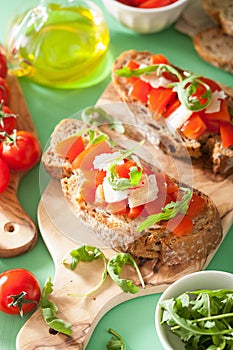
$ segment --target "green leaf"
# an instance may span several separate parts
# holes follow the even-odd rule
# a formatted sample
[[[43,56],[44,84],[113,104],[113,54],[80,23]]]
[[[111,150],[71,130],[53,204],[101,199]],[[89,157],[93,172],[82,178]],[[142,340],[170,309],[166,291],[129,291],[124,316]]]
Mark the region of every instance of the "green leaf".
[[[111,334],[113,334],[113,336],[108,343],[106,347],[109,350],[126,350],[126,345],[123,338],[114,330],[110,328],[109,328],[108,332]]]
[[[138,157],[134,158],[136,162],[137,166],[134,166],[130,168],[129,179],[127,178],[119,178],[117,173],[115,169],[115,166],[121,161],[128,158],[134,153],[137,148],[141,146],[144,142],[145,141],[142,141],[130,150],[125,151],[121,151],[121,156],[120,156],[115,159],[110,163],[106,174],[107,180],[111,187],[115,190],[123,190],[131,188],[137,186],[141,180],[143,169]]]
[[[156,65],[151,65],[141,68],[136,69],[132,69],[132,70],[125,66],[121,69],[116,71],[116,75],[119,76],[128,77],[126,78],[134,77],[138,77],[144,74],[149,74],[153,72],[156,72],[159,77],[163,72],[167,71],[175,75],[178,79],[180,82],[182,79],[182,77],[178,70],[171,66],[172,65],[164,64],[158,64]]]
[[[71,258],[71,263],[67,263],[67,259],[62,260],[64,265],[72,270],[74,270],[77,266],[80,261],[85,262],[91,262],[97,259],[102,259],[104,264],[104,269],[101,277],[101,281],[91,290],[88,293],[84,294],[79,294],[75,293],[69,294],[70,296],[79,297],[83,296],[87,296],[97,291],[103,284],[107,276],[107,260],[105,256],[102,251],[98,248],[93,246],[87,245],[83,245],[76,249],[72,250],[69,254]]]
[[[179,213],[186,214],[186,213],[188,209],[189,203],[192,197],[193,192],[192,189],[188,188],[182,188],[181,186],[180,190],[184,191],[184,193],[181,201],[173,202],[173,201],[167,204],[162,210],[162,212],[148,216],[146,220],[144,220],[138,227],[136,231],[141,232],[146,229],[163,220],[168,220],[174,217]]]
[[[145,287],[144,282],[137,264],[131,255],[127,253],[119,253],[114,256],[108,261],[107,269],[109,274],[112,279],[123,291],[127,293],[128,292],[134,294],[138,292],[139,291],[139,287],[133,284],[133,281],[128,279],[124,279],[120,278],[120,275],[122,271],[122,267],[125,265],[132,265],[135,269],[138,275],[143,288]]]
[[[114,118],[114,117],[106,112],[106,111],[99,107],[89,107],[84,110],[81,116],[82,120],[86,123],[92,126],[100,126],[105,123],[109,124],[110,128],[122,134],[126,131],[122,123]]]
[[[46,323],[53,329],[58,332],[63,333],[67,335],[71,335],[72,333],[71,324],[66,322],[61,319],[57,318],[56,313],[58,310],[57,306],[48,299],[49,295],[53,292],[53,283],[51,282],[51,278],[49,277],[46,282],[42,290],[41,300],[40,307],[43,317]]]

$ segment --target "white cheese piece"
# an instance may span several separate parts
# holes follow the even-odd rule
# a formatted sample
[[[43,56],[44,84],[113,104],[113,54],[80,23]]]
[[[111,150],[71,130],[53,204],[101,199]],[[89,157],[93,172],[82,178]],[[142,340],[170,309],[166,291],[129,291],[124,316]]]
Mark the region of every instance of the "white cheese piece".
[[[153,88],[157,88],[162,87],[167,88],[172,82],[171,80],[167,79],[166,78],[162,76],[158,76],[156,72],[153,72],[147,75],[146,74],[141,76],[140,78],[144,81],[150,83],[150,84]]]
[[[222,90],[220,91],[215,91],[212,93],[212,97],[210,103],[205,110],[205,113],[214,113],[220,111],[221,104],[221,100],[224,100],[226,98],[226,94]]]
[[[174,112],[169,115],[169,117],[165,118],[165,121],[168,127],[171,131],[174,131],[180,128],[189,118],[193,112],[190,110],[186,108],[184,104],[181,104]]]
[[[128,191],[126,190],[114,190],[108,182],[106,176],[103,181],[103,189],[105,201],[108,203],[111,203],[118,202],[124,199],[127,199],[128,193]]]
[[[132,208],[152,201],[156,199],[158,194],[159,189],[158,188],[156,178],[154,174],[152,174],[148,176],[147,175],[143,176],[143,178],[141,182],[141,186],[134,189],[129,190],[128,193],[129,193],[128,200],[129,207]]]
[[[106,171],[108,168],[111,162],[115,160],[117,158],[121,157],[121,154],[118,150],[117,152],[111,153],[104,153],[96,156],[93,162],[94,168],[95,169],[102,170]],[[116,164],[122,164],[124,163],[123,159],[122,161],[120,161]]]

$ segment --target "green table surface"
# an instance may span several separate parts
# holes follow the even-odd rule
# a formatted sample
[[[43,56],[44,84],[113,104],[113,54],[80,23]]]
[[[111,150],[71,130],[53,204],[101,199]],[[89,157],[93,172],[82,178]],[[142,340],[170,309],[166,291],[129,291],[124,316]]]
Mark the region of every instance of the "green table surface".
[[[229,85],[233,87],[233,79],[232,75],[210,65],[202,60],[195,51],[191,39],[185,35],[178,32],[172,27],[159,33],[147,35],[139,35],[123,27],[105,11],[100,0],[94,0],[103,10],[111,34],[110,52],[113,58],[117,57],[122,51],[130,49],[143,50],[149,50],[155,53],[163,53],[176,65],[193,71]],[[107,331],[110,326],[123,336],[126,342],[128,350],[161,350],[162,346],[156,334],[154,323],[154,313],[159,294],[135,298],[123,303],[110,310],[98,323],[88,345],[87,350],[104,350],[110,337]],[[84,89],[68,90],[59,90],[42,87],[23,79],[19,80],[42,146],[45,146],[54,127],[60,120],[88,106],[93,106],[110,82],[110,75],[98,85]],[[0,272],[8,269],[20,267],[34,272],[42,287],[48,276],[54,277],[54,265],[50,255],[40,236],[36,245],[29,253],[13,258],[0,259]],[[39,185],[39,165],[26,175],[21,182],[18,193],[22,206],[35,222],[37,222],[37,208],[41,195]],[[6,315],[0,312],[0,350],[14,350],[16,337],[18,332],[30,315],[22,317]],[[207,269],[221,270],[233,273],[232,247],[233,243],[233,226]],[[8,1],[0,0],[0,21],[1,25],[0,32],[0,42],[4,44],[7,33],[7,25],[10,17],[20,11],[26,0],[14,0]]]

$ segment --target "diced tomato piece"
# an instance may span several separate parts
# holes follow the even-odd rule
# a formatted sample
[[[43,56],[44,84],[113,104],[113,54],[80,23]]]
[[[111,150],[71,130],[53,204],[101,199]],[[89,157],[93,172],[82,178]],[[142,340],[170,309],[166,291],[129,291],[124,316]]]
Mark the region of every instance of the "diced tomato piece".
[[[204,117],[202,118],[206,126],[208,131],[214,133],[219,134],[220,132],[220,122],[216,120],[217,121],[213,120],[207,119]]]
[[[172,181],[172,180],[166,173],[165,175],[167,186],[167,194],[168,194],[175,200],[176,200],[178,191],[179,189],[178,185]]]
[[[136,165],[135,161],[131,160],[127,160],[124,164],[118,165],[115,166],[115,169],[117,173],[120,178],[130,178],[129,172],[130,174],[130,168],[134,166],[136,166]]]
[[[180,99],[176,99],[171,103],[169,103],[166,109],[166,110],[163,115],[166,118],[167,117],[175,111],[181,104],[182,103],[178,100]]]
[[[127,64],[127,67],[131,70],[139,68],[140,64],[135,61],[131,60],[129,60]]]
[[[227,148],[228,147],[233,145],[233,124],[230,123],[220,122],[220,133],[223,145],[223,147]]]
[[[204,122],[200,116],[198,112],[194,112],[188,120],[182,125],[181,130],[183,134],[187,137],[191,139],[196,139],[200,137],[207,129],[207,127]]]
[[[189,206],[187,213],[187,215],[191,218],[193,218],[198,214],[203,211],[204,208],[206,204],[206,201],[200,196],[196,193],[194,192],[190,201]]]
[[[133,98],[142,102],[146,104],[148,100],[148,96],[152,88],[150,84],[141,80],[142,79],[137,79],[133,84],[132,89],[130,95]]]
[[[167,58],[162,54],[152,54],[151,59],[152,57],[152,64],[168,64],[169,62]]]
[[[168,230],[169,230],[175,235],[178,237],[183,237],[181,236],[187,235],[191,233],[193,229],[193,224],[192,220],[189,216],[185,215],[178,214],[173,218],[168,221],[166,226]]]
[[[112,153],[112,149],[107,141],[104,140],[96,144],[91,144],[85,148],[86,149],[82,152],[76,157],[72,163],[73,169],[75,169],[79,168],[84,171],[87,170],[92,170],[93,168],[93,162],[96,156],[105,153]]]
[[[103,183],[103,181],[106,176],[106,171],[101,170],[97,170],[97,172],[95,180],[96,186],[97,186]]]
[[[138,7],[143,8],[156,8],[166,6],[170,4],[171,2],[171,0],[147,0],[145,1]]]
[[[140,205],[138,206],[133,208],[129,208],[129,210],[127,214],[127,217],[131,219],[134,219],[140,216],[144,209],[144,205]]]
[[[63,140],[56,145],[55,149],[58,154],[59,155],[65,158],[69,158],[72,162],[78,154],[79,155],[85,148],[85,145],[82,137],[81,136],[73,135]]]
[[[162,88],[153,88],[150,92],[148,96],[148,105],[150,109],[151,109],[159,115],[163,115],[163,113],[165,110],[168,104],[176,98],[176,94],[172,89],[168,89],[164,88],[160,87]]]
[[[227,100],[221,100],[221,104],[220,109],[218,112],[210,113],[204,113],[204,118],[208,120],[215,121],[224,121],[230,123],[231,123],[231,119],[230,114],[228,109],[228,105]]]
[[[138,65],[140,64],[132,60],[131,60],[127,63],[127,67],[131,70],[133,70],[139,68],[140,65]],[[136,81],[141,79],[137,77],[131,77],[127,79],[130,83],[134,83]]]
[[[210,79],[205,77],[201,77],[200,80],[201,80],[207,84],[207,86],[208,84],[212,92],[219,91],[221,90],[221,87],[214,81]]]

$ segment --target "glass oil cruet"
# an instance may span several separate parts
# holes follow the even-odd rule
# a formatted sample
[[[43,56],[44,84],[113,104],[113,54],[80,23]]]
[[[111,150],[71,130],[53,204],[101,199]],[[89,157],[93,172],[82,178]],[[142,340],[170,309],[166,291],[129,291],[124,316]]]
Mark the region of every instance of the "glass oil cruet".
[[[91,1],[77,0],[40,0],[33,8],[29,8],[16,16],[9,26],[6,45],[7,56],[11,72],[19,77],[26,76],[36,83],[46,86],[57,88],[73,88],[93,85],[101,79],[103,74],[106,70],[106,54],[108,50],[110,38],[108,28],[101,9]]]

